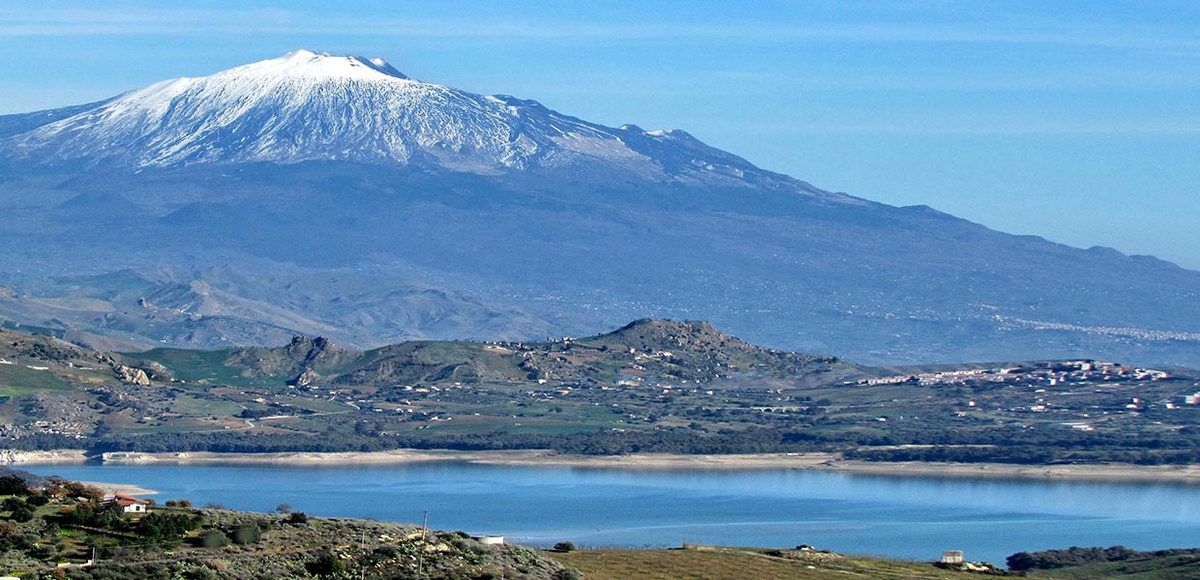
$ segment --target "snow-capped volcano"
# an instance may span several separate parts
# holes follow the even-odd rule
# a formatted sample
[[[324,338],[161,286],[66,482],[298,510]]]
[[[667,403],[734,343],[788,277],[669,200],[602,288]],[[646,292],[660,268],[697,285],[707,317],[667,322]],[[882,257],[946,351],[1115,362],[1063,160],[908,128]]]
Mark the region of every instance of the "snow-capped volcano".
[[[36,276],[68,275],[52,294],[23,302],[24,290],[0,297],[0,318],[37,326],[142,337],[146,344],[254,344],[297,333],[330,333],[369,347],[415,337],[527,338],[585,333],[640,317],[710,319],[761,343],[890,363],[1083,357],[1200,366],[1194,333],[1200,328],[1200,274],[1147,258],[1072,248],[1026,236],[1014,237],[923,207],[899,208],[821,190],[705,145],[684,132],[603,126],[554,112],[533,101],[474,94],[406,77],[383,60],[301,51],[202,77],[169,80],[98,103],[0,118],[0,284]],[[150,282],[107,273],[151,264],[176,272]],[[104,274],[82,282],[79,274]]]
[[[455,171],[490,174],[516,170],[590,168],[612,175],[641,180],[737,184],[772,182],[807,188],[790,178],[760,170],[739,157],[708,147],[682,131],[645,131],[631,124],[613,129],[558,113],[533,101],[504,96],[484,96],[408,78],[382,59],[332,55],[302,50],[202,77],[168,80],[91,105],[0,118],[0,151],[36,165],[79,161],[142,168],[215,163],[341,161],[439,167]]]

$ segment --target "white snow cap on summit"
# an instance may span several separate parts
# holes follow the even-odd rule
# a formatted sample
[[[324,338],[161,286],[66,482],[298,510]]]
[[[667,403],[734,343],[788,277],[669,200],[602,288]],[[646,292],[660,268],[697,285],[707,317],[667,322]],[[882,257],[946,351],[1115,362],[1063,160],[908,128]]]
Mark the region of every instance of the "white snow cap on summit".
[[[245,74],[276,74],[294,77],[339,78],[346,78],[368,80],[378,79],[381,75],[405,80],[409,78],[393,67],[381,57],[366,58],[352,55],[339,55],[302,49],[288,53],[281,57],[257,62],[233,68],[218,74],[240,75]]]
[[[556,175],[588,175],[631,182],[686,182],[728,186],[786,182],[789,178],[763,171],[737,156],[712,148],[680,131],[646,131],[635,125],[612,128],[555,112],[534,101],[499,95],[485,96],[408,78],[383,59],[299,50],[278,57],[228,69],[209,76],[168,80],[59,115],[33,114],[32,119],[51,119],[0,138],[0,151],[35,163],[88,162],[140,168],[222,163],[297,163],[309,161],[348,161],[381,165],[408,165],[484,174],[536,171]]]

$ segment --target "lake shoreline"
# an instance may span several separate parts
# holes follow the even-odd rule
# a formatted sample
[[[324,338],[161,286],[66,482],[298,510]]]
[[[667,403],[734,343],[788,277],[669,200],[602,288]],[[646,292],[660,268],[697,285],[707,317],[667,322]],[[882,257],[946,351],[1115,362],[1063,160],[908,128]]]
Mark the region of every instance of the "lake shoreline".
[[[109,496],[121,494],[136,496],[153,495],[159,494],[158,491],[132,484],[91,481],[81,481],[81,483],[95,487],[99,489]]]
[[[879,476],[980,478],[989,477],[1032,479],[1200,483],[1200,465],[1170,466],[1145,466],[1129,464],[1030,465],[987,463],[879,462],[847,460],[835,453],[781,453],[726,455],[639,454],[612,456],[590,456],[562,454],[546,450],[474,451],[400,449],[374,452],[297,452],[273,453],[162,452],[158,453],[124,452],[89,456],[84,450],[0,451],[0,463],[11,466],[98,463],[120,465],[176,464],[183,465],[213,464],[230,465],[329,466],[397,465],[434,462],[454,462],[491,465],[647,470],[762,470],[781,469],[814,470]]]

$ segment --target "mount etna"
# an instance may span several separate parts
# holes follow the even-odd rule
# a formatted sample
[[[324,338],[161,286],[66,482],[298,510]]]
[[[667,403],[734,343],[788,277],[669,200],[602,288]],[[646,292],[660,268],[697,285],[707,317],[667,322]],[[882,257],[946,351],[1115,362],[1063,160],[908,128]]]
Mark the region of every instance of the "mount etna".
[[[1036,237],[1007,235],[926,207],[895,207],[821,189],[709,146],[683,131],[603,126],[555,112],[530,99],[479,95],[409,78],[381,60],[299,51],[203,77],[169,80],[86,105],[0,117],[0,317],[7,326],[48,333],[103,350],[286,344],[294,334],[325,335],[347,347],[366,348],[417,338],[525,339],[589,334],[640,317],[703,318],[758,344],[873,363],[1101,357],[1142,364],[1200,366],[1200,274],[1163,261],[1104,248],[1077,249]]]

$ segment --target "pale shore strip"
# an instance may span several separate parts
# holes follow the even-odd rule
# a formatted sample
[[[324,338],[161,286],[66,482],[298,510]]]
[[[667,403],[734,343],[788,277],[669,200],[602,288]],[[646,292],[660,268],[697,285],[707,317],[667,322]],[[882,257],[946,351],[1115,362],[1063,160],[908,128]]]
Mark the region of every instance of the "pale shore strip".
[[[64,449],[35,451],[0,449],[0,465],[39,464],[62,464],[85,463],[89,459],[86,451],[74,449]]]
[[[80,482],[100,489],[107,495],[122,494],[138,496],[159,494],[159,492],[154,490],[141,487],[136,485],[104,482],[95,482],[86,481]]]
[[[815,470],[869,475],[911,477],[1012,478],[1068,480],[1123,481],[1200,483],[1200,465],[1174,466],[1144,466],[1128,464],[1032,465],[977,463],[875,462],[845,460],[835,453],[788,453],[721,455],[638,454],[614,456],[591,456],[563,454],[542,450],[496,451],[469,451],[400,449],[374,452],[213,453],[209,452],[145,453],[111,453],[89,458],[81,449],[36,452],[0,451],[0,462],[12,465],[44,465],[81,463],[89,460],[112,464],[240,464],[295,466],[392,465],[432,462],[458,462],[493,465],[628,469],[703,469],[726,470],[782,469]]]

